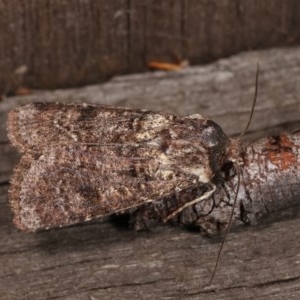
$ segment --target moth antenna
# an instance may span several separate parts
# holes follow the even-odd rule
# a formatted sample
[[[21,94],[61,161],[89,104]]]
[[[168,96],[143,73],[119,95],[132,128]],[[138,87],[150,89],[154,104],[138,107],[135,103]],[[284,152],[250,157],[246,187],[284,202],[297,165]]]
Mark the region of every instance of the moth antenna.
[[[225,235],[221,245],[219,249],[217,257],[212,274],[209,282],[208,285],[209,286],[211,285],[217,270],[221,256],[221,254],[225,244],[231,228],[233,220],[235,206],[236,206],[238,194],[239,193],[241,172],[240,173],[240,168],[237,164],[236,167],[236,169],[238,177],[237,188],[233,204],[233,208],[232,208],[230,217],[228,225],[226,229]]]
[[[214,268],[209,282],[208,285],[209,286],[211,285],[217,270],[218,265],[221,257],[221,254],[228,236],[232,225],[234,213],[234,211],[236,204],[240,186],[240,181],[241,173],[240,168],[238,164],[235,164],[235,168],[237,172],[238,177],[237,188],[230,217],[228,225],[226,229],[225,235],[218,253]],[[252,106],[249,119],[247,124],[245,128],[240,134],[239,138],[245,135],[251,123],[257,99],[258,91],[259,66],[259,63],[257,63],[256,75],[255,80],[255,92]]]
[[[258,91],[258,85],[259,67],[259,63],[257,63],[256,67],[255,84],[255,88],[254,97],[251,110],[250,116],[247,124],[245,128],[240,134],[239,139],[242,136],[244,136],[248,129],[251,123],[254,111],[254,110],[256,103]]]
[[[259,70],[259,63],[257,62],[256,76],[255,79],[255,92],[253,102],[249,119],[247,124],[245,128],[240,134],[239,138],[243,136],[244,136],[248,129],[251,123],[254,111],[254,109],[256,105],[257,98],[258,92],[258,88]]]

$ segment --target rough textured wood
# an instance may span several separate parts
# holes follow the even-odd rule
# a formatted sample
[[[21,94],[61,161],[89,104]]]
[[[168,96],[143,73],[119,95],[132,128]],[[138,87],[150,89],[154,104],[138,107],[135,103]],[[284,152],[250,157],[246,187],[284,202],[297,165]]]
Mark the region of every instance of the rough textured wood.
[[[162,1],[146,0],[71,0],[45,0],[41,1],[27,0],[20,2],[16,0],[0,0],[0,94],[12,92],[21,84],[37,88],[55,88],[88,84],[102,81],[117,74],[145,71],[149,60],[160,60],[174,62],[187,58],[192,64],[207,62],[245,50],[296,44],[300,41],[299,21],[299,0],[272,0],[233,1],[227,0],[166,0]],[[26,75],[16,74],[21,66],[27,66]]]
[[[0,299],[172,299],[299,299],[300,268],[299,264],[300,240],[300,209],[289,210],[272,222],[265,222],[256,227],[244,227],[231,233],[222,256],[221,264],[212,287],[203,289],[210,276],[220,244],[220,239],[203,238],[198,233],[185,231],[181,228],[161,226],[152,232],[135,232],[123,226],[116,227],[106,219],[78,226],[34,234],[26,234],[18,231],[13,227],[7,198],[8,180],[12,165],[17,159],[16,153],[8,147],[4,129],[5,118],[9,109],[21,103],[40,100],[50,101],[59,100],[66,102],[81,101],[149,108],[183,114],[201,112],[218,120],[228,133],[237,133],[243,127],[253,99],[255,64],[259,58],[261,65],[260,90],[257,112],[254,116],[252,138],[287,126],[282,123],[300,126],[295,121],[299,114],[300,49],[296,48],[243,54],[203,67],[191,68],[178,73],[158,73],[115,78],[110,82],[102,85],[86,87],[81,89],[37,92],[30,96],[8,98],[0,103],[0,153],[1,157],[0,170],[2,183],[0,187]]]
[[[14,73],[16,69],[23,65],[27,66],[28,70],[24,77],[24,85],[34,87],[57,87],[72,86],[106,79],[116,73],[123,73],[127,66],[126,56],[128,44],[127,15],[127,0],[122,0],[106,1],[108,0],[86,1],[79,0],[65,1],[58,0],[52,1],[26,1],[25,2],[0,0],[1,9],[0,24],[0,67],[1,71],[0,84],[0,91],[8,92],[14,89],[20,80]]]

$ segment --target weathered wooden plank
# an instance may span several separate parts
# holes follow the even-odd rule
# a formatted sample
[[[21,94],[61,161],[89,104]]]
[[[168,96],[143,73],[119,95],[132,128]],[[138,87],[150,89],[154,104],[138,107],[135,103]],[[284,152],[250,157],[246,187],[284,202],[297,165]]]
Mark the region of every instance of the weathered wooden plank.
[[[8,1],[2,0],[0,4],[1,8],[0,27],[0,67],[1,71],[0,80],[0,87],[1,93],[12,90],[20,84],[17,77],[13,71],[22,65],[26,65],[29,71],[25,74],[24,85],[34,87],[45,87],[49,88],[80,85],[106,79],[116,73],[123,73],[127,67],[127,60],[123,58],[127,51],[127,18],[126,13],[121,13],[127,10],[126,0],[109,1],[105,0],[89,1],[76,0],[68,1],[25,1],[21,3],[17,1]]]
[[[19,158],[19,156],[15,149],[10,145],[6,143],[2,143],[4,144],[0,144],[0,156],[1,160],[0,165],[0,184],[3,183],[7,183],[12,174],[13,166],[18,162]]]
[[[16,0],[0,0],[0,94],[12,92],[21,85],[38,88],[54,88],[75,86],[103,81],[114,75],[147,70],[147,61],[152,59],[170,61],[187,58],[193,64],[206,62],[247,50],[295,44],[299,43],[300,38],[299,23],[299,1],[295,0],[280,1],[254,0],[250,1],[206,0],[167,0],[163,1],[143,0],[102,0],[42,1],[28,0],[20,2]],[[14,73],[21,66],[27,66],[27,71],[24,75]]]
[[[243,50],[257,49],[275,45],[279,42],[280,45],[288,45],[292,40],[295,32],[289,20],[295,19],[295,11],[291,8],[298,4],[287,1],[284,2],[277,0],[271,2],[265,1],[210,1],[184,0],[184,30],[185,52],[187,56],[192,62],[199,63],[200,57],[210,60],[221,56],[224,57]]]
[[[183,58],[184,55],[182,47],[182,40],[183,40],[181,23],[182,13],[182,5],[181,1],[172,0],[160,1],[147,0],[145,1],[134,0],[130,2],[130,54],[130,67],[133,72],[145,71],[147,64],[150,60],[176,62]]]

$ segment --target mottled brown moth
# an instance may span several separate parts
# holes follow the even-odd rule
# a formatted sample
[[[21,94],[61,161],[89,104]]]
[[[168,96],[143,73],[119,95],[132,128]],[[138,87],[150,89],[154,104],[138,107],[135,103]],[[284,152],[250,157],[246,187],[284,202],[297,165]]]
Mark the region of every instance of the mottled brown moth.
[[[49,104],[31,104],[17,108],[8,115],[8,134],[11,141],[23,155],[11,181],[10,197],[16,226],[22,230],[33,231],[72,224],[123,211],[174,196],[179,197],[188,190],[201,187],[202,193],[191,199],[189,197],[168,211],[168,216],[174,216],[187,207],[210,197],[216,188],[214,179],[226,162],[231,159],[234,141],[228,138],[216,123],[199,115],[183,117],[146,111],[140,111],[102,106],[84,105]]]
[[[247,147],[242,146],[239,141],[226,136],[218,124],[200,115],[193,115],[184,117],[147,111],[89,105],[68,105],[56,103],[36,103],[19,107],[10,112],[8,120],[8,134],[11,141],[23,155],[11,180],[10,201],[14,214],[14,223],[21,230],[34,231],[69,225],[116,213],[130,211],[136,228],[140,228],[152,221],[174,221],[183,224],[196,226],[211,235],[227,227],[236,194],[236,208],[234,212],[234,222],[252,224],[261,216],[297,203],[300,154],[300,133],[265,138]],[[237,174],[237,166],[240,173],[240,183]]]
[[[226,230],[226,234],[219,252],[209,285],[212,281],[220,258],[220,254],[232,223],[253,224],[262,216],[298,204],[299,198],[300,132],[265,138],[246,147],[241,144],[239,139],[232,139],[226,136],[219,125],[198,114],[184,117],[148,111],[89,105],[68,105],[56,103],[37,103],[18,107],[10,113],[8,119],[8,135],[11,141],[23,155],[11,178],[10,201],[14,214],[14,223],[20,230],[35,231],[65,226],[117,213],[131,212],[131,221],[137,229],[148,227],[151,221],[170,221],[194,226],[209,234],[213,234]]]

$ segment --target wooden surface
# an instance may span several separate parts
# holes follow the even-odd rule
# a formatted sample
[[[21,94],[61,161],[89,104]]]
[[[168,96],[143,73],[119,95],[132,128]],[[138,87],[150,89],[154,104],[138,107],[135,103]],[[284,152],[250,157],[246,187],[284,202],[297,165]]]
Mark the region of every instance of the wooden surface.
[[[175,227],[159,226],[151,232],[134,232],[123,225],[119,226],[107,219],[72,227],[33,234],[23,233],[14,228],[7,198],[8,180],[18,156],[8,143],[5,131],[5,123],[7,112],[18,104],[36,101],[91,102],[152,109],[182,114],[201,113],[210,116],[220,124],[228,134],[236,134],[242,130],[248,117],[253,98],[256,61],[260,62],[259,98],[248,140],[286,128],[299,128],[300,88],[300,48],[288,49],[279,49],[243,54],[202,67],[197,67],[174,73],[155,73],[115,78],[106,84],[78,89],[36,92],[29,96],[6,98],[0,104],[0,299],[135,299],[299,299],[300,293],[300,209],[293,209],[253,227],[242,227],[230,233],[213,286],[204,288],[210,277],[220,243],[220,238],[204,238],[198,233]]]
[[[39,0],[25,0],[21,3],[17,0],[0,0],[0,94],[12,92],[21,85],[38,88],[54,88],[89,84],[102,81],[114,75],[146,71],[148,60],[175,62],[187,59],[192,64],[207,62],[246,50],[299,44],[300,39],[299,22],[300,6],[298,0],[254,0],[250,1],[236,0],[166,0],[162,1],[146,0]],[[19,69],[23,66],[27,66],[27,72],[22,76]]]

